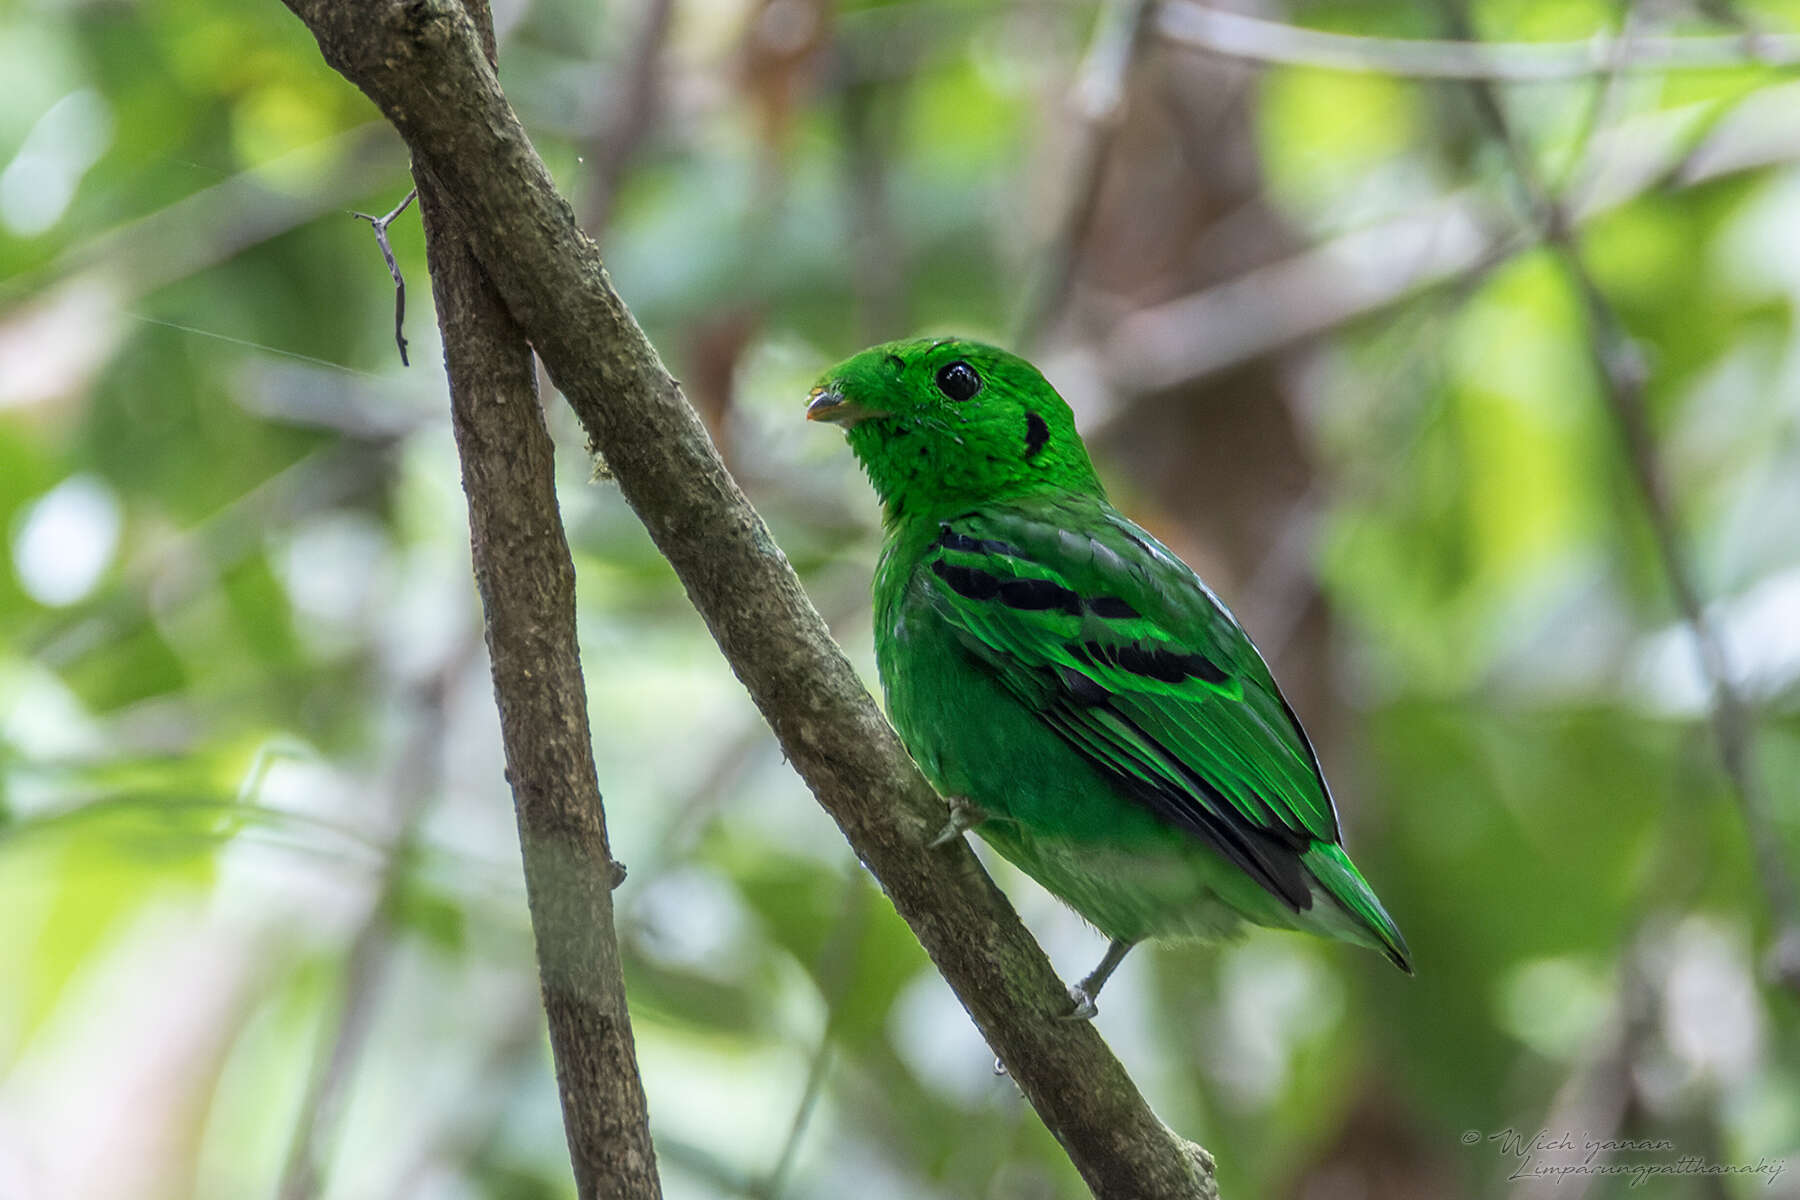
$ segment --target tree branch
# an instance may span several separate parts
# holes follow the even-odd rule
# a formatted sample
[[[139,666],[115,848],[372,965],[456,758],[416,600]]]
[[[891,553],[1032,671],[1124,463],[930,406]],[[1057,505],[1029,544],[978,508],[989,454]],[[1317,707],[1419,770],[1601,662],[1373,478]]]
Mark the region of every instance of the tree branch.
[[[414,164],[450,381],[453,422],[469,509],[474,572],[482,600],[510,784],[513,789],[542,988],[570,1152],[579,1196],[653,1200],[660,1195],[614,929],[612,891],[623,871],[611,860],[593,757],[576,633],[573,567],[555,497],[553,447],[539,402],[532,352],[469,250],[430,168]]]
[[[469,511],[473,568],[482,603],[509,781],[513,791],[540,981],[575,1181],[581,1200],[660,1200],[660,1188],[626,1000],[611,897],[624,872],[611,858],[593,756],[576,630],[574,572],[554,489],[554,450],[539,401],[532,350],[482,268],[431,164],[415,156],[413,169],[426,231],[427,253],[450,384],[452,419]],[[495,46],[486,0],[464,0],[470,11],[453,10],[478,62],[491,67]]]
[[[313,32],[327,61],[370,96],[409,142],[419,174],[434,181],[427,216],[451,209],[482,267],[577,415],[798,770],[916,934],[975,1022],[1095,1193],[1103,1197],[1217,1197],[1211,1157],[1161,1124],[1090,1023],[1066,1021],[1067,995],[1048,961],[964,843],[933,851],[926,842],[948,817],[808,601],[793,570],[722,465],[700,423],[608,280],[594,244],[581,234],[495,80],[470,22],[452,0],[285,0]],[[459,405],[459,431],[483,421],[542,430],[535,409],[506,413],[489,395],[478,405]],[[574,888],[604,900],[604,885],[593,879]],[[487,588],[511,587],[504,573],[489,572]],[[539,714],[555,728],[570,719],[567,712]],[[599,875],[604,855],[585,872]]]

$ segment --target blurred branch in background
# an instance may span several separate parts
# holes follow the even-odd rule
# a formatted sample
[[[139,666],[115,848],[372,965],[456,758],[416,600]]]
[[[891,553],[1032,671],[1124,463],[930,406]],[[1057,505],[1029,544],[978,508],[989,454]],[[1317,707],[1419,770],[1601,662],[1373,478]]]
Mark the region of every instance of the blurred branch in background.
[[[0,396],[14,402],[39,400],[90,376],[111,359],[127,335],[127,319],[155,325],[164,322],[134,310],[145,299],[308,224],[323,213],[349,204],[371,175],[396,166],[396,140],[383,122],[369,122],[284,154],[186,195],[144,216],[132,218],[75,241],[48,260],[0,280]],[[302,359],[371,378],[369,373],[301,355]],[[185,329],[192,333],[232,340],[212,330]],[[276,186],[273,180],[300,180],[296,186]]]
[[[603,453],[626,497],[689,590],[727,657],[820,801],[832,813],[1092,1189],[1101,1197],[1216,1197],[1212,1158],[1159,1121],[1091,1025],[1066,1021],[1066,993],[1046,958],[966,846],[934,850],[926,843],[946,814],[838,649],[789,565],[714,453],[696,416],[608,281],[592,242],[581,235],[494,77],[466,15],[448,2],[368,5],[290,0],[330,63],[368,93],[398,127],[413,151],[429,228],[452,219]],[[493,633],[506,629],[486,592],[509,573],[480,572]],[[458,401],[459,426],[497,408],[484,403],[471,412]],[[484,518],[469,475],[472,522]],[[546,963],[557,963],[556,946],[540,945]],[[446,335],[455,379],[457,337]],[[501,687],[503,725],[513,719]],[[436,212],[439,189],[452,210]]]
[[[1473,78],[1469,85],[1478,113],[1503,149],[1535,230],[1557,255],[1578,295],[1587,320],[1588,346],[1603,398],[1620,438],[1631,477],[1638,491],[1671,594],[1689,632],[1712,694],[1710,718],[1720,761],[1741,811],[1772,929],[1766,969],[1783,986],[1800,993],[1800,898],[1771,816],[1754,755],[1754,718],[1741,692],[1721,638],[1708,615],[1683,537],[1645,400],[1648,364],[1586,264],[1575,224],[1563,202],[1545,186],[1526,146],[1521,142],[1491,81]],[[1445,0],[1453,30],[1464,38],[1473,35],[1464,0]]]
[[[891,164],[898,141],[897,119],[901,109],[897,100],[905,85],[897,81],[873,81],[853,58],[858,51],[847,42],[840,50],[841,68],[850,75],[839,90],[836,109],[845,144],[842,168],[850,271],[857,300],[861,340],[873,342],[898,336],[908,328],[906,313],[908,259],[895,222],[892,204]]]
[[[859,863],[851,863],[843,878],[842,902],[837,906],[829,934],[820,953],[816,971],[826,1010],[818,1041],[809,1061],[805,1081],[787,1134],[767,1176],[752,1194],[759,1200],[779,1200],[788,1185],[800,1145],[822,1095],[831,1061],[841,1006],[852,979],[868,916],[869,896],[866,877]]]
[[[476,1085],[470,1089],[473,1103],[460,1119],[432,1131],[414,1153],[395,1173],[395,1196],[424,1196],[444,1178],[465,1178],[475,1173],[473,1168],[491,1153],[508,1109],[516,1104],[523,1080],[538,1066],[542,1053],[543,1031],[542,1008],[535,999],[520,1002],[512,1009],[489,1044],[475,1077]]]
[[[1114,137],[1124,119],[1128,85],[1157,7],[1156,0],[1105,0],[1100,9],[1096,29],[1070,95],[1069,106],[1081,124],[1068,172],[1061,219],[1047,244],[1037,255],[1037,276],[1025,293],[1025,304],[1017,320],[1012,341],[1022,353],[1029,353],[1040,341],[1061,312],[1093,222]]]
[[[627,57],[625,81],[616,100],[612,117],[589,148],[592,157],[582,215],[582,226],[596,239],[603,238],[619,189],[631,162],[654,131],[662,110],[663,58],[674,13],[674,0],[649,0]]]
[[[418,834],[430,802],[438,791],[448,728],[447,710],[459,679],[476,660],[479,643],[471,639],[450,654],[438,670],[412,690],[413,731],[390,769],[386,784],[393,832],[366,917],[353,936],[346,956],[338,1007],[327,1025],[314,1074],[295,1120],[293,1138],[278,1194],[279,1200],[304,1200],[327,1191],[325,1175],[332,1140],[341,1120],[345,1096],[370,1029],[393,939],[394,912],[416,863]]]
[[[1601,33],[1577,42],[1484,43],[1471,36],[1450,40],[1405,39],[1343,34],[1295,26],[1211,8],[1189,0],[1166,0],[1157,7],[1156,33],[1173,43],[1214,54],[1269,63],[1407,78],[1532,83],[1541,83],[1628,72],[1707,70],[1753,65],[1777,67],[1800,64],[1800,35],[1756,32],[1708,36],[1611,36]]]
[[[1434,287],[1489,268],[1539,243],[1539,233],[1505,226],[1479,190],[1450,196],[1429,209],[1334,237],[1277,262],[1198,292],[1134,310],[1106,333],[1097,350],[1104,377],[1124,396],[1150,393],[1223,372],[1294,343],[1378,313]],[[1578,206],[1563,209],[1563,220],[1572,229],[1661,187],[1695,187],[1743,171],[1800,160],[1800,131],[1789,118],[1790,105],[1800,102],[1800,84],[1754,93],[1710,123],[1697,142],[1688,140],[1691,118],[1676,112],[1639,117],[1593,136],[1588,165],[1574,173],[1582,194]]]
[[[1674,916],[1691,906],[1706,874],[1691,844],[1692,811],[1685,796],[1674,796],[1663,816],[1648,877],[1654,884],[1637,895],[1613,974],[1611,1004],[1592,1044],[1550,1099],[1541,1128],[1583,1130],[1586,1141],[1611,1142],[1640,1123],[1646,1105],[1641,1075],[1652,1060],[1668,1000],[1668,973],[1656,959],[1667,952]],[[1523,1180],[1514,1190],[1519,1200],[1579,1200],[1590,1189],[1593,1179],[1572,1173]],[[1683,766],[1698,774],[1697,754],[1683,756]]]
[[[312,221],[328,210],[343,207],[364,190],[368,177],[396,164],[397,142],[385,122],[371,121],[231,175],[154,211],[78,241],[35,270],[26,271],[0,282],[0,304],[9,304],[89,273],[120,277],[131,283],[132,298],[167,286],[241,254],[245,249]],[[271,180],[304,180],[302,188],[271,186]]]
[[[216,577],[261,550],[265,530],[289,527],[309,516],[365,499],[383,486],[393,469],[393,441],[412,420],[409,414],[389,414],[386,425],[363,429],[367,439],[347,438],[311,453],[198,523],[159,544],[138,549],[128,560],[127,575],[152,586],[119,589],[72,620],[61,612],[46,616],[19,636],[20,643],[33,656],[53,666],[62,666],[125,639],[153,619],[152,592],[157,603],[177,606],[216,581]]]

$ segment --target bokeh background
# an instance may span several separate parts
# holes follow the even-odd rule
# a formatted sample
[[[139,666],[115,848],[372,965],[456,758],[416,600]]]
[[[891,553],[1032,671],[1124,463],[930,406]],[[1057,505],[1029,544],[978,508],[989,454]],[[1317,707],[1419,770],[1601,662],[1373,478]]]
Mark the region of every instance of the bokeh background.
[[[1446,54],[1299,34],[1441,39],[1463,19],[1426,0],[1296,3],[1243,26],[1191,6],[1000,0],[499,0],[503,82],[614,276],[871,683],[867,584],[879,536],[874,500],[837,435],[799,420],[813,374],[872,340],[953,329],[1027,349],[1073,402],[1117,501],[1199,566],[1257,637],[1320,744],[1355,854],[1412,941],[1417,979],[1364,952],[1270,932],[1230,947],[1140,950],[1108,989],[1099,1025],[1167,1121],[1215,1151],[1228,1197],[1800,1196],[1800,1012],[1767,970],[1776,924],[1754,866],[1757,851],[1707,725],[1713,690],[1680,617],[1595,361],[1644,372],[1649,428],[1685,552],[1750,713],[1764,852],[1800,864],[1800,85],[1791,69],[1800,5],[1709,0],[1477,0],[1465,19],[1495,51],[1502,130],[1469,83],[1427,79]],[[0,12],[0,1199],[570,1196],[415,209],[394,224],[412,366],[394,349],[392,288],[366,224],[407,190],[404,148],[274,0],[19,0]],[[1062,1197],[1079,1180],[777,749],[619,495],[597,476],[569,412],[547,391],[574,554],[597,759],[623,885],[618,926],[663,1179],[670,1197]],[[1506,1133],[1655,1142],[1624,1161],[1764,1166],[1762,1173],[1525,1179]],[[1102,940],[1002,862],[991,864],[1067,977],[1090,967]],[[1631,342],[1599,341],[1533,195],[1549,195]],[[1637,47],[1701,47],[1676,70],[1611,70],[1583,44],[1598,32]],[[1257,60],[1195,48],[1227,31]]]

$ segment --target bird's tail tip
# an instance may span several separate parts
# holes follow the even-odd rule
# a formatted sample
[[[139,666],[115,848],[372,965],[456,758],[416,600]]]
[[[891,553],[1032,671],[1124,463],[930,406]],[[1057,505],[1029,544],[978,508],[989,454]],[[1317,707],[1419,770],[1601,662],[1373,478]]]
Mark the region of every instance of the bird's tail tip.
[[[1409,950],[1403,936],[1372,889],[1339,845],[1318,840],[1302,857],[1302,861],[1328,893],[1351,918],[1366,944],[1381,951],[1387,959],[1408,976],[1415,974]]]

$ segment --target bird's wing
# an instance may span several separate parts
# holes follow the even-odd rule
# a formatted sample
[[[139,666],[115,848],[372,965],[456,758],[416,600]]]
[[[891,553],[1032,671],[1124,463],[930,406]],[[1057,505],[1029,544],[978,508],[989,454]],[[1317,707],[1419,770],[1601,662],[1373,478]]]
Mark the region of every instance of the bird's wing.
[[[1153,537],[1098,500],[1084,505],[986,511],[945,522],[923,561],[922,577],[934,610],[953,627],[966,652],[1126,795],[1204,840],[1296,910],[1311,907],[1311,890],[1299,859],[1316,841],[1338,841],[1337,817],[1310,743],[1245,631],[1196,575]]]

